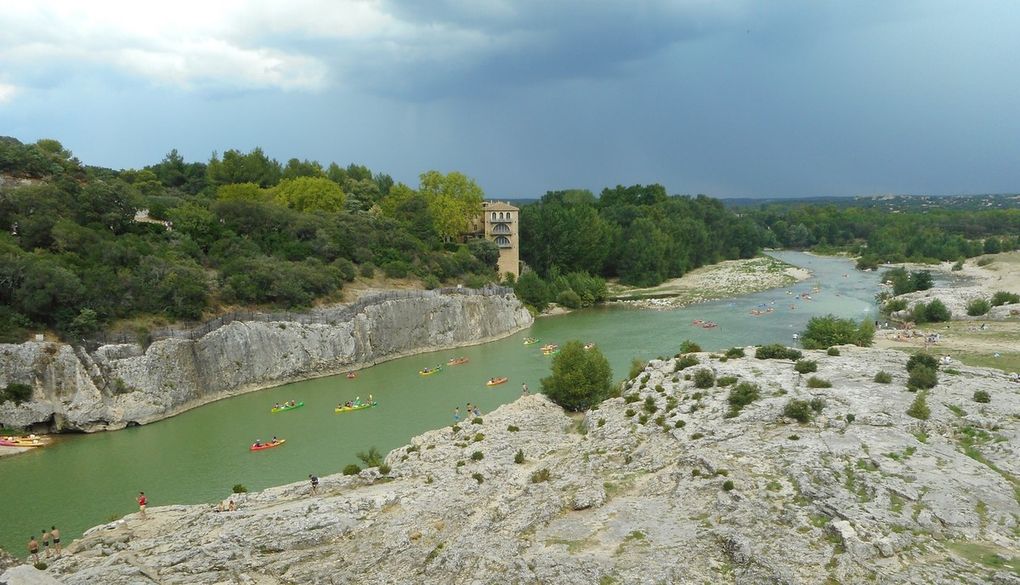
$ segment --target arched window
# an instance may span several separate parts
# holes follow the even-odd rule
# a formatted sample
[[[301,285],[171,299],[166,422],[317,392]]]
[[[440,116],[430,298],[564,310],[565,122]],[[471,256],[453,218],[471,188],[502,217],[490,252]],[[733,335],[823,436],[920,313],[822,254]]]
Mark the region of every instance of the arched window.
[[[504,234],[509,235],[512,233],[510,228],[507,224],[503,223],[496,223],[492,228],[492,234]]]
[[[504,236],[497,236],[494,240],[498,247],[511,247],[510,239]]]
[[[497,214],[496,212],[492,212],[491,217],[491,218],[494,222],[497,218]]]
[[[499,214],[499,219],[502,220],[504,219],[504,214],[505,213],[501,212]]]

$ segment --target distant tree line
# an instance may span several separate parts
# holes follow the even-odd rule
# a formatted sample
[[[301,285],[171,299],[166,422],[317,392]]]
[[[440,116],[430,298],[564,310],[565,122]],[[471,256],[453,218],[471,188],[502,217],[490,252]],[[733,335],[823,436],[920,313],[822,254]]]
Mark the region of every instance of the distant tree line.
[[[895,213],[880,209],[847,207],[841,208],[831,205],[782,205],[776,204],[745,211],[748,217],[767,230],[766,246],[826,251],[833,249],[847,250],[861,257],[858,267],[873,268],[882,263],[941,261],[956,260],[985,254],[1020,249],[1020,209],[968,210],[945,210],[935,208]]]
[[[480,214],[483,191],[462,173],[425,172],[417,189],[395,182],[388,176],[355,164],[343,166],[293,159],[282,165],[257,148],[248,153],[232,150],[211,157],[208,163],[187,162],[175,151],[145,169],[120,171],[84,166],[53,139],[25,145],[12,138],[0,138],[0,174],[30,182],[0,188],[0,341],[21,341],[28,329],[51,328],[71,338],[83,337],[117,320],[153,316],[164,320],[197,319],[226,305],[264,305],[282,308],[299,308],[336,297],[345,282],[380,271],[390,278],[419,277],[429,289],[451,280],[478,287],[499,278],[494,269],[499,251],[491,241],[459,242],[469,222]],[[148,208],[148,221],[136,221],[136,211]]]

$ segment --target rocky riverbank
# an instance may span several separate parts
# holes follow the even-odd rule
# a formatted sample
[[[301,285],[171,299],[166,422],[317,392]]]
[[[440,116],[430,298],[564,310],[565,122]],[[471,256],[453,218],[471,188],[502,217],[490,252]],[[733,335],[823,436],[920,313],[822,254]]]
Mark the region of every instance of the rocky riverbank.
[[[755,258],[726,261],[696,269],[679,278],[667,281],[655,287],[645,288],[634,288],[616,284],[610,287],[610,297],[612,301],[638,307],[665,310],[787,286],[810,277],[810,271],[786,263],[768,256],[761,256]]]
[[[163,339],[143,348],[135,344],[105,345],[92,352],[65,344],[41,342],[0,345],[0,387],[14,382],[32,386],[32,399],[19,405],[9,402],[0,403],[0,427],[31,427],[35,432],[111,430],[156,421],[221,398],[302,379],[333,374],[424,351],[429,351],[486,342],[509,335],[530,325],[533,318],[513,294],[497,291],[485,293],[439,294],[435,291],[421,291],[381,297],[375,302],[361,302],[353,316],[337,310],[337,320],[308,323],[280,321],[232,321],[196,339],[182,338]]]
[[[893,351],[843,347],[841,357],[806,351],[829,388],[812,388],[789,360],[727,359],[701,352],[698,366],[676,372],[676,360],[653,361],[638,379],[628,382],[622,398],[610,399],[581,418],[570,417],[542,396],[523,397],[473,422],[427,432],[386,456],[392,471],[383,478],[376,469],[324,478],[316,496],[304,482],[237,496],[239,511],[216,513],[207,506],[167,506],[150,509],[146,521],[134,515],[90,531],[47,571],[67,584],[190,583],[433,583],[456,584],[495,583],[916,583],[1020,584],[1020,387],[995,370],[964,367],[942,374],[928,397],[930,417],[923,421],[905,414],[917,395],[905,390],[907,355]],[[735,384],[698,389],[686,376],[701,369],[757,385],[760,397],[731,417],[728,396]],[[782,415],[790,399],[815,401],[813,420],[801,425]],[[872,381],[878,370],[891,374],[890,385]],[[990,393],[988,404],[973,401],[976,389]]]

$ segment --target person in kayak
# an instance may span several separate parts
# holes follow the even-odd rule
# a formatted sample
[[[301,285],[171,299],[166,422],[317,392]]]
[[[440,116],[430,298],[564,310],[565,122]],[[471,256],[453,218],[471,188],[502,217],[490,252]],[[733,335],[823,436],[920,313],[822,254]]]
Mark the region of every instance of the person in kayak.
[[[261,441],[261,439],[258,439],[254,442],[253,446],[256,447],[260,447],[263,445]]]

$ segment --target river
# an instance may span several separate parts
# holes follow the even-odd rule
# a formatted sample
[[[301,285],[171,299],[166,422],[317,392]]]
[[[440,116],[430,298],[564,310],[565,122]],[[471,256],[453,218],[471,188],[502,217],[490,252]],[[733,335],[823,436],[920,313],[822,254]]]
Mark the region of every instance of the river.
[[[375,445],[383,454],[425,431],[451,423],[454,406],[464,411],[467,401],[479,405],[483,413],[519,397],[524,382],[534,391],[540,388],[540,379],[548,375],[551,358],[543,356],[536,345],[523,346],[526,335],[558,344],[573,339],[596,343],[609,360],[616,380],[626,377],[632,359],[672,355],[685,338],[697,342],[707,351],[772,342],[793,344],[792,334],[801,331],[811,316],[830,314],[857,319],[874,318],[878,274],[855,271],[851,261],[792,252],[775,252],[773,256],[813,271],[813,277],[789,288],[770,291],[668,311],[655,311],[616,306],[594,308],[537,320],[531,328],[503,340],[472,347],[401,358],[366,369],[354,381],[338,376],[308,380],[223,400],[153,424],[112,432],[61,437],[50,447],[0,459],[0,510],[0,546],[15,554],[23,554],[28,535],[57,524],[67,543],[87,528],[136,511],[134,497],[144,489],[152,506],[219,501],[238,483],[252,490],[303,480],[311,473],[325,475],[339,472],[346,464],[358,462],[355,454]],[[371,394],[380,406],[355,413],[333,414],[336,403]],[[465,356],[471,361],[427,378],[416,372],[457,356]],[[268,440],[275,435],[286,439],[284,446],[260,452],[249,452],[248,445],[256,439]],[[292,412],[269,414],[273,403],[294,399],[306,405]],[[509,383],[490,388],[484,382],[494,376],[509,376]],[[715,321],[719,327],[705,330],[692,324],[695,319]],[[749,312],[764,303],[774,312],[755,318]],[[812,300],[797,299],[806,291]]]

